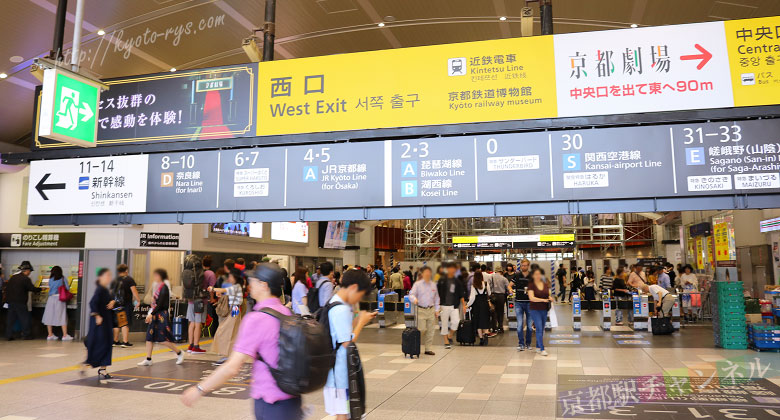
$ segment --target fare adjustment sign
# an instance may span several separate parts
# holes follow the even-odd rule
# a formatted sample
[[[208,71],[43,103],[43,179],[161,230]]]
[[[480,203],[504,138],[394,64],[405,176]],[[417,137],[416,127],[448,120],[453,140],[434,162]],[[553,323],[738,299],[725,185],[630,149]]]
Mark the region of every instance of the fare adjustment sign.
[[[62,69],[56,68],[45,70],[41,97],[40,118],[38,135],[63,142],[85,147],[96,147],[97,131],[97,111],[100,94],[100,86],[94,82]]]

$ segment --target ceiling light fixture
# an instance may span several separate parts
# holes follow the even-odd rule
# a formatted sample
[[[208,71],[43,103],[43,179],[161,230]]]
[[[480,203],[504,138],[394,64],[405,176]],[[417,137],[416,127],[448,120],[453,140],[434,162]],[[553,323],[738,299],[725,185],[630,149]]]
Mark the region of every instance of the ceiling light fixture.
[[[380,28],[385,26],[385,23],[381,22],[376,26],[380,27]]]
[[[631,28],[638,28],[638,24],[631,24]]]
[[[4,79],[8,77],[9,76],[5,73],[0,73],[0,79]]]
[[[174,67],[173,66],[170,70],[170,72],[175,72],[178,70]]]
[[[502,16],[498,19],[501,21],[506,21],[507,19],[507,17],[506,16]]]
[[[97,35],[102,36],[106,35],[105,34],[105,31],[102,29],[101,29],[97,31]]]
[[[24,61],[23,57],[19,56],[11,56],[9,59],[10,62],[15,63],[20,63],[20,62]]]

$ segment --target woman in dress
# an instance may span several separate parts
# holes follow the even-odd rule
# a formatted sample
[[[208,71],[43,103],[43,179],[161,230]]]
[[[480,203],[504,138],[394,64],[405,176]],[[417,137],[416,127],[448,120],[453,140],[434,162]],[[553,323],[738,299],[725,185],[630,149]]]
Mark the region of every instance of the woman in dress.
[[[528,295],[530,302],[529,306],[531,318],[535,327],[536,335],[537,350],[543,357],[548,355],[545,349],[543,340],[544,330],[547,318],[547,313],[551,306],[550,291],[550,286],[543,278],[543,272],[541,268],[536,267],[532,269],[531,276],[532,280],[529,284],[528,289]]]
[[[177,365],[182,364],[184,359],[184,353],[175,346],[169,317],[170,294],[167,271],[158,267],[152,274],[152,288],[153,294],[150,312],[147,316],[145,321],[148,325],[146,337],[146,359],[138,363],[139,366],[151,366],[154,343],[161,343],[177,354]]]
[[[472,318],[472,323],[477,332],[480,339],[480,346],[484,346],[488,344],[487,332],[490,330],[490,304],[488,298],[491,293],[488,283],[483,280],[482,272],[475,272],[474,278],[469,300],[467,304]]]
[[[98,272],[97,287],[93,296],[90,301],[90,316],[88,334],[85,344],[87,349],[87,357],[81,370],[82,376],[89,367],[98,367],[98,378],[103,379],[110,379],[111,375],[107,373],[106,368],[111,365],[113,337],[113,316],[112,312],[115,302],[111,297],[108,288],[112,280],[111,271],[106,268],[101,268]]]
[[[63,275],[63,272],[60,266],[54,266],[51,270],[50,278],[48,283],[49,289],[45,310],[43,316],[42,323],[47,326],[48,333],[47,340],[56,340],[57,336],[53,332],[53,326],[61,326],[62,330],[62,341],[72,341],[74,338],[67,333],[67,314],[66,310],[67,302],[63,302],[59,300],[59,290],[61,286],[69,287]]]
[[[241,312],[240,308],[243,302],[243,287],[244,281],[240,271],[236,269],[232,269],[229,274],[227,283],[223,284],[224,288],[216,288],[210,287],[209,291],[215,291],[219,297],[225,293],[228,297],[228,303],[231,309],[230,315],[220,322],[219,326],[215,334],[212,346],[211,351],[223,357],[217,363],[224,362],[231,351],[238,329],[241,319]]]

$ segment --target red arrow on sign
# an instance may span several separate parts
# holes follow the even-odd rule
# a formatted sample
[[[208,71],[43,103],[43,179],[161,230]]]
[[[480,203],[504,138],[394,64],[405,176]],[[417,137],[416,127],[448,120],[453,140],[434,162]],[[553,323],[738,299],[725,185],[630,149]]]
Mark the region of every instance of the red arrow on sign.
[[[697,70],[701,70],[710,60],[714,56],[710,52],[700,45],[699,44],[695,44],[696,49],[701,52],[701,54],[693,55],[687,55],[679,57],[682,60],[701,60],[697,67]]]

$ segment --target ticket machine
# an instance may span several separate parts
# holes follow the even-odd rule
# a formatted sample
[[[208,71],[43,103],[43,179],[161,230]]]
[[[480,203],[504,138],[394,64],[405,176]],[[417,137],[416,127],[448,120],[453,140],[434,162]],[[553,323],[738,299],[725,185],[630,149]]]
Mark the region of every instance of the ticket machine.
[[[610,290],[605,290],[602,294],[602,319],[601,326],[602,330],[606,331],[610,331],[612,326],[611,292]]]
[[[572,297],[572,305],[573,327],[573,331],[580,331],[582,326],[581,317],[581,300],[579,294],[573,294]]]
[[[410,296],[406,295],[403,299],[403,303],[404,307],[403,312],[405,326],[408,328],[417,327],[416,317],[417,315],[417,305],[413,304],[411,300]]]
[[[680,330],[681,324],[681,315],[680,300],[678,295],[674,294],[674,304],[672,308],[671,320],[675,330]]]

